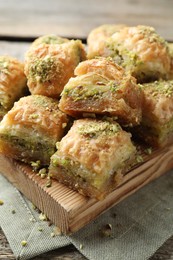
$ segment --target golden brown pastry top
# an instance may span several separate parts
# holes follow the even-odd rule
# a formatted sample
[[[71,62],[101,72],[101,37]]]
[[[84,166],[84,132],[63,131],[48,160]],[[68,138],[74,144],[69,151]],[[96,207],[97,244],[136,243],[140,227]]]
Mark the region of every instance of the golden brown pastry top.
[[[89,34],[87,39],[88,49],[88,57],[89,59],[94,58],[97,56],[102,56],[105,45],[105,43],[107,39],[108,38],[116,32],[118,31],[126,25],[120,24],[105,24],[103,25],[102,25],[93,29]]]
[[[84,47],[81,42],[82,41],[76,40],[72,40],[62,44],[42,44],[32,48],[27,52],[25,60],[25,73],[27,77],[28,81],[28,85],[29,89],[32,94],[38,94],[47,96],[55,98],[59,97],[60,94],[63,89],[64,85],[68,82],[69,78],[73,76],[75,67],[77,66],[79,62],[85,59],[85,52]]]
[[[21,96],[26,85],[26,77],[24,73],[24,64],[15,58],[8,56],[0,56],[0,103],[6,111],[10,109],[12,106],[14,101]]]
[[[148,124],[150,125],[154,124],[156,122],[162,124],[166,123],[172,119],[173,111],[173,80],[169,80],[171,81],[157,81],[150,83],[141,85],[141,88],[144,94],[143,109],[143,116],[145,119],[145,121],[147,117],[149,121]]]
[[[128,133],[122,130],[119,124],[115,122],[104,121],[92,119],[80,119],[76,120],[66,136],[65,135],[58,145],[58,155],[65,159],[66,157],[74,161],[78,161],[82,165],[91,171],[91,173],[95,173],[102,178],[106,177],[107,178],[117,170],[122,167],[122,163],[129,158],[129,153],[135,152],[135,148],[131,142],[131,134]],[[93,178],[92,174],[87,178]],[[102,180],[99,181],[102,182]]]
[[[102,58],[87,60],[79,64],[75,71],[76,77],[69,80],[64,89],[62,93],[60,102],[59,106],[61,110],[70,115],[77,117],[81,117],[84,112],[89,113],[93,113],[102,115],[106,115],[117,116],[119,121],[120,122],[126,125],[129,124],[135,125],[140,123],[141,117],[141,111],[142,95],[141,91],[139,87],[136,83],[136,79],[128,73],[126,73],[124,69],[113,63],[110,59]]]
[[[104,56],[111,56],[114,60],[116,62],[121,65],[127,70],[131,72],[138,78],[142,77],[142,73],[146,74],[146,76],[156,78],[166,78],[169,72],[170,68],[170,63],[171,61],[168,46],[165,40],[157,34],[154,28],[140,25],[135,27],[125,27],[111,36],[107,41],[106,46],[104,53]]]
[[[60,111],[58,107],[58,102],[55,100],[51,98],[45,96],[37,95],[31,95],[22,98],[17,102],[15,102],[14,106],[6,115],[1,123],[1,127],[2,129],[4,125],[15,125],[20,124],[21,128],[23,125],[37,129],[46,133],[52,137],[53,139],[54,137],[58,140],[59,131],[57,129],[65,128],[67,124],[68,120],[68,119],[67,115]]]
[[[75,75],[77,76],[86,74],[90,72],[93,72],[101,75],[111,80],[120,80],[124,75],[125,77],[125,70],[121,67],[113,62],[114,61],[110,58],[105,58],[99,57],[101,58],[87,60],[80,63],[79,64],[76,68],[75,71]]]

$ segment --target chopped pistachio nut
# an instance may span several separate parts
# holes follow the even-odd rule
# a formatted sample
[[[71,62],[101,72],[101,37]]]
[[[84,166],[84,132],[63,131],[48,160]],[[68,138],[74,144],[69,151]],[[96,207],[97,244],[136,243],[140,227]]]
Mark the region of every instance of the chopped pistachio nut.
[[[52,176],[48,175],[47,180],[46,187],[51,187],[52,186],[52,182],[51,177]]]
[[[43,168],[39,170],[38,174],[38,176],[39,174],[42,179],[46,178],[47,174],[47,172],[46,168]]]
[[[10,74],[9,69],[9,62],[11,61],[7,60],[5,59],[7,58],[2,58],[1,56],[0,61],[0,69],[1,73],[8,74]]]
[[[101,234],[106,237],[110,237],[112,234],[112,225],[110,224],[106,224],[101,230]]]
[[[37,221],[33,218],[35,217],[32,217],[28,220],[32,222],[36,222]]]
[[[42,227],[38,227],[38,231],[42,232],[43,230],[43,228]]]
[[[32,207],[35,211],[36,207],[34,204],[33,205],[32,203]]]
[[[79,247],[81,251],[83,248],[83,244],[80,244]]]
[[[47,217],[44,213],[40,213],[39,218],[41,221],[47,221]]]
[[[22,240],[24,241],[21,241],[21,245],[25,247],[27,245],[27,241],[26,240]]]
[[[62,128],[64,129],[67,125],[67,123],[62,123]]]
[[[173,96],[173,80],[165,81],[161,80],[159,81],[155,81],[151,83],[146,83],[140,86],[144,89],[144,92],[146,88],[148,88],[150,92],[150,93],[153,97],[157,97],[160,94],[164,95],[165,97],[169,98]]]
[[[4,203],[1,199],[0,201],[0,205],[3,205]]]
[[[51,237],[55,237],[55,233],[53,232],[49,235],[51,235]]]
[[[43,179],[46,178],[47,174],[42,174],[39,176]]]
[[[142,156],[141,155],[137,155],[136,159],[137,163],[140,163],[144,161]]]
[[[83,126],[78,127],[78,130],[79,134],[84,135],[85,135],[91,138],[96,137],[100,135],[112,135],[120,131],[121,129],[121,127],[116,123],[111,123],[107,121],[102,121],[99,125],[97,121],[93,121],[92,123],[87,123]]]
[[[35,119],[39,117],[39,115],[37,114],[32,114],[28,117],[31,119]]]
[[[54,230],[54,234],[57,236],[61,236],[62,234],[61,229],[59,227],[55,227]]]
[[[15,214],[16,212],[13,208],[11,211],[12,214]]]
[[[41,164],[40,160],[38,160],[35,162],[31,161],[31,166],[32,166],[34,171],[36,171],[40,168]]]
[[[49,56],[45,56],[45,57],[38,59],[40,58],[36,58],[30,65],[29,74],[29,78],[31,78],[38,81],[42,83],[46,82],[50,80],[55,76],[56,72],[56,70],[60,70],[62,66],[61,62],[58,63],[53,57]]]
[[[151,147],[146,149],[145,148],[144,152],[149,155],[152,153],[152,148]]]

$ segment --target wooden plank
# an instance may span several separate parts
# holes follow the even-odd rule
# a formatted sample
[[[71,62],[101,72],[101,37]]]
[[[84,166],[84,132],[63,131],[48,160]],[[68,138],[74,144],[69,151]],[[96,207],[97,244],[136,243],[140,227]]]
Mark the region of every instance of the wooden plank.
[[[65,0],[61,1],[53,0],[46,1],[38,0],[28,0],[28,1],[12,0],[14,1],[0,0],[0,35],[31,36],[36,36],[49,33],[54,33],[65,36],[72,37],[86,37],[91,29],[101,24],[108,23],[124,23],[130,25],[134,25],[141,24],[154,26],[163,37],[167,39],[173,40],[173,34],[172,30],[173,18],[172,12],[173,8],[173,1],[167,0],[152,0],[154,1],[146,0],[120,0],[116,1],[112,0],[96,0],[94,1],[90,0],[86,1],[82,0]]]
[[[29,199],[43,212],[47,215],[47,216],[55,225],[59,226],[63,233],[71,233],[80,229],[106,210],[127,197],[148,183],[165,173],[170,169],[173,168],[173,145],[154,151],[152,154],[145,157],[145,162],[137,166],[125,175],[122,184],[113,191],[103,200],[99,201],[83,196],[54,180],[51,187],[47,188],[46,185],[47,180],[41,178],[33,172],[30,166],[18,162],[1,155],[0,158],[0,172]]]

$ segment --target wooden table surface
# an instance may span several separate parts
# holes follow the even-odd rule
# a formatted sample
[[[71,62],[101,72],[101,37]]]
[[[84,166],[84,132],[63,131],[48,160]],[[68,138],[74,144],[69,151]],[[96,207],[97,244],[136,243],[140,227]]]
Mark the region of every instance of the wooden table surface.
[[[53,33],[63,36],[79,38],[86,38],[91,29],[99,25],[107,23],[121,23],[131,25],[143,24],[152,26],[156,28],[157,32],[167,39],[173,41],[173,1],[171,0],[113,0],[86,0],[65,0],[61,1],[55,0],[30,0],[26,1],[18,0],[0,0],[0,55],[7,54],[23,59],[23,55],[30,43],[20,42],[24,40],[33,38],[44,34]],[[82,260],[87,259],[80,254],[72,245],[64,248],[49,252],[32,259],[36,260],[47,259],[55,260],[59,259],[74,260]],[[173,236],[150,258],[150,260],[173,259]],[[15,258],[2,230],[0,228],[0,260],[6,260],[4,259],[14,260]],[[9,41],[1,41],[4,39],[11,40]]]

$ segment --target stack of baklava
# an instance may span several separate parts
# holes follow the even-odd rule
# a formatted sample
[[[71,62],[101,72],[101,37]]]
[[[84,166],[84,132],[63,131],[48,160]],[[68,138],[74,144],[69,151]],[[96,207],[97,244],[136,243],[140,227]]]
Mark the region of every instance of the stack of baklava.
[[[39,167],[48,167],[49,176],[87,196],[102,199],[117,186],[121,183],[124,175],[136,161],[136,148],[132,140],[132,134],[147,144],[154,147],[160,147],[173,143],[173,55],[172,46],[159,36],[152,27],[144,26],[129,27],[125,25],[104,25],[92,30],[87,39],[87,50],[80,40],[71,40],[53,35],[46,35],[35,40],[31,45],[25,56],[24,64],[11,57],[4,56],[0,58],[0,102],[1,110],[0,114],[3,118],[0,124],[0,152],[9,157],[31,164],[39,162]]]

